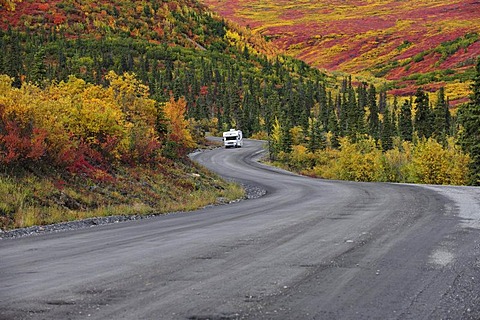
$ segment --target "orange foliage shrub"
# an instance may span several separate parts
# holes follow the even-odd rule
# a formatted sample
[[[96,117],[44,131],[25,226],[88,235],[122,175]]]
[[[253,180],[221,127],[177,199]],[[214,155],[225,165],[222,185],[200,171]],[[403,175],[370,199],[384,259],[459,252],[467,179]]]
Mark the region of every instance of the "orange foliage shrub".
[[[182,97],[177,102],[172,96],[169,102],[165,103],[163,107],[163,111],[165,116],[169,121],[170,124],[168,140],[174,142],[180,146],[184,148],[192,148],[195,144],[191,135],[188,129],[189,124],[187,120],[185,119],[185,115],[187,104],[186,100]]]

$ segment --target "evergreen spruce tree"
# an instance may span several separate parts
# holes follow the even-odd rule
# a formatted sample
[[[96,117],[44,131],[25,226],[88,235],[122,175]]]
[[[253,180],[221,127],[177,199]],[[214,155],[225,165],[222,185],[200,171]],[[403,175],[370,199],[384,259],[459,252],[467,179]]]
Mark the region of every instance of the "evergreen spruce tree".
[[[339,135],[343,136],[347,134],[348,124],[348,115],[345,103],[344,102],[345,99],[344,94],[338,93],[335,99],[335,108],[337,111],[338,116],[339,120],[338,121],[339,129],[338,131]]]
[[[321,85],[317,84],[317,95],[316,99],[318,102],[319,107],[320,111],[319,116],[324,128],[327,128],[328,124],[328,113],[329,113],[327,101],[327,95],[325,86],[323,84]]]
[[[362,83],[357,86],[358,105],[358,108],[362,109],[364,113],[366,107],[368,103],[367,98],[367,85],[364,83]]]
[[[379,94],[379,113],[383,114],[387,108],[387,92],[384,90],[382,90]]]
[[[321,122],[320,119],[310,118],[309,121],[308,139],[307,148],[311,153],[313,153],[318,150],[326,148],[325,147],[325,135],[323,131],[323,127]]]
[[[471,184],[478,186],[480,185],[480,58],[478,58],[476,66],[476,72],[472,86],[472,90],[473,92],[470,97],[470,102],[460,107],[458,111],[458,122],[460,126],[459,143],[465,152],[469,153],[471,157],[471,163],[470,167],[471,173]]]
[[[408,141],[412,141],[413,137],[413,133],[412,112],[412,105],[410,100],[406,99],[405,100],[401,108],[399,113],[398,128],[399,135],[401,139]]]
[[[378,139],[379,137],[379,118],[378,113],[379,111],[377,103],[376,91],[375,86],[371,84],[368,91],[367,98],[368,106],[370,111],[368,117],[367,121],[368,123],[369,133],[373,138]]]
[[[314,153],[317,149],[318,151],[318,144],[317,146],[318,141],[318,137],[317,135],[316,128],[318,120],[314,119],[315,118],[310,118],[309,121],[308,137],[307,144],[307,149],[312,153]]]
[[[444,143],[446,142],[446,136],[449,135],[451,118],[449,108],[449,104],[445,97],[445,92],[444,87],[441,87],[437,94],[437,101],[433,112],[434,116],[433,131],[433,136],[438,140]]]
[[[243,87],[243,82],[242,77],[238,77],[237,86],[233,86],[228,90],[229,94],[229,103],[231,112],[235,123],[236,129],[240,129],[243,130],[244,122],[245,122],[243,109],[242,106],[243,95],[242,88],[240,85],[241,83]]]
[[[331,139],[330,143],[332,148],[337,148],[339,147],[339,143],[338,138],[340,136],[340,132],[339,123],[338,119],[334,102],[333,102],[331,94],[329,92],[328,97],[328,106],[327,104],[328,112],[328,120],[326,128],[327,129],[325,130],[331,134]]]
[[[354,139],[361,130],[362,126],[363,127],[359,120],[360,120],[361,116],[359,113],[359,109],[357,103],[355,91],[352,87],[347,87],[347,90],[345,99],[345,107],[347,115],[347,129],[346,134]]]
[[[281,125],[281,134],[280,147],[280,151],[282,151],[286,153],[291,153],[293,144],[293,138],[290,130],[291,130],[292,126],[291,122],[289,118],[284,116]]]
[[[279,108],[280,104],[280,98],[278,92],[272,87],[266,87],[264,91],[264,105],[265,105],[262,116],[263,116],[265,123],[265,130],[268,136],[270,136],[272,132],[274,123],[275,121],[275,117],[278,113]]]
[[[14,78],[12,85],[15,87],[21,87],[21,77],[24,72],[23,67],[23,63],[22,59],[23,55],[23,50],[20,43],[19,35],[10,28],[9,28],[6,35],[4,45],[6,46],[2,49],[4,56],[3,62],[4,66],[4,70],[7,75]]]
[[[432,136],[433,128],[433,113],[431,109],[428,96],[422,88],[418,88],[416,94],[415,103],[416,109],[414,123],[414,127],[417,134],[419,138],[423,137],[428,138]]]
[[[385,151],[392,149],[393,145],[394,128],[394,124],[392,118],[392,113],[390,112],[389,107],[385,104],[384,110],[382,126],[381,138],[382,144],[382,149]]]
[[[45,53],[44,49],[40,48],[35,52],[34,57],[33,64],[31,67],[30,75],[30,79],[33,83],[37,84],[41,84],[45,79],[47,72],[46,67],[44,62],[45,58]]]
[[[395,94],[392,108],[392,120],[394,128],[395,128],[394,133],[395,136],[399,136],[398,124],[400,111],[399,109],[398,100],[397,96]]]

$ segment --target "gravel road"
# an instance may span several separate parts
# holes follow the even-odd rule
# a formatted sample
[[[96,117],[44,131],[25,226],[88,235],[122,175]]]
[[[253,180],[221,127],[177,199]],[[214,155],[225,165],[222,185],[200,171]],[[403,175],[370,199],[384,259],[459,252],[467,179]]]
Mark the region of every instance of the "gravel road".
[[[17,237],[0,239],[0,319],[480,319],[480,193],[478,188],[328,181],[303,177],[260,164],[256,161],[263,153],[262,142],[247,140],[243,148],[213,150],[192,155],[193,159],[224,176],[264,191],[264,196],[225,205],[209,207],[192,213],[179,213],[62,232],[48,232],[32,237]]]

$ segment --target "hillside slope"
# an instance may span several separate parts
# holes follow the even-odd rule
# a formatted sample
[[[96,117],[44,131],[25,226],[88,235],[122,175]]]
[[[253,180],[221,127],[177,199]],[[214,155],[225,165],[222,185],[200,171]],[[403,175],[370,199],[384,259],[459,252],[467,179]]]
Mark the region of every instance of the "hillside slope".
[[[380,77],[395,82],[396,94],[411,94],[419,84],[436,91],[440,85],[450,84],[447,89],[450,97],[460,99],[466,96],[463,82],[470,79],[476,57],[480,54],[480,2],[475,0],[423,1],[405,1],[384,0],[380,1],[336,0],[319,1],[307,0],[294,2],[283,0],[271,1],[229,0],[231,1],[201,0],[221,15],[266,36],[272,40],[274,44],[288,53],[314,66],[322,69],[342,71],[351,74]]]
[[[101,1],[96,2],[88,0],[77,1],[67,0],[55,0],[46,2],[23,1],[15,4],[15,10],[10,10],[0,7],[0,29],[5,30],[9,28],[37,33],[42,31],[53,32],[75,38],[92,35],[98,38],[114,35],[137,39],[147,40],[154,44],[167,43],[171,46],[177,45],[182,47],[203,49],[223,39],[227,22],[216,16],[203,5],[195,0],[189,0],[167,1],[163,0],[149,1],[127,1],[123,0]],[[273,47],[266,43],[261,36],[252,36],[247,40],[259,51],[266,54],[270,54]],[[232,29],[233,25],[227,28]]]

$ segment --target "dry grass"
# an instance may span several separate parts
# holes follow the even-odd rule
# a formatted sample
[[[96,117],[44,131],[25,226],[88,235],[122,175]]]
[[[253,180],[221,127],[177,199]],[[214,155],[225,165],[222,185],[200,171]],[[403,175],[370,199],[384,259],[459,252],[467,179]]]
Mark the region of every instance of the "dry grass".
[[[20,168],[0,173],[0,229],[11,229],[38,225],[42,225],[88,218],[115,215],[134,215],[157,214],[180,211],[189,211],[222,201],[230,201],[244,197],[244,190],[237,184],[226,182],[215,175],[191,163],[175,163],[161,164],[155,168],[118,168],[114,175],[116,181],[100,182],[84,177],[72,176],[62,172],[43,170],[31,170]]]

